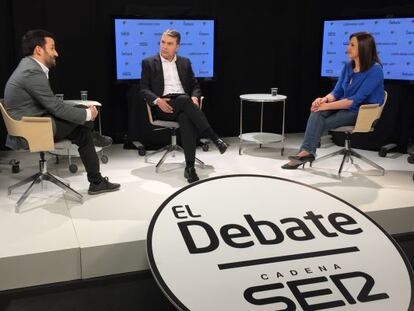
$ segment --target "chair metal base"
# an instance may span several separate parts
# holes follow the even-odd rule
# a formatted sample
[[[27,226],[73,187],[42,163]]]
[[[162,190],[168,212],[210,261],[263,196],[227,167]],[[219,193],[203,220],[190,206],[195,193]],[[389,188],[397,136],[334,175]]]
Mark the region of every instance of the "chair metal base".
[[[385,173],[385,169],[367,158],[350,148],[347,146],[351,143],[349,141],[345,141],[345,148],[341,149],[337,151],[321,157],[314,160],[312,164],[323,161],[324,160],[333,157],[337,155],[343,155],[342,161],[340,167],[338,171],[338,175],[340,175],[342,171],[344,163],[350,161],[353,165],[353,158],[351,157],[355,157],[359,159],[373,167],[381,171],[382,175],[386,174]]]
[[[170,155],[175,156],[175,152],[178,151],[184,153],[184,152],[183,148],[176,144],[171,144],[153,152],[147,154],[145,158],[145,162],[148,162],[148,159],[155,154],[165,151],[163,155],[155,167],[156,173],[159,173],[159,170],[162,165],[165,161],[168,156]],[[205,163],[197,158],[195,158],[196,163],[198,163],[204,170],[205,164]]]
[[[67,192],[77,199],[82,203],[83,201],[83,196],[79,193],[70,187],[68,183],[66,183],[48,172],[38,172],[32,176],[27,178],[8,188],[8,194],[10,195],[13,189],[29,183],[31,183],[29,186],[19,199],[15,205],[15,212],[19,214],[19,208],[22,204],[27,198],[34,188],[35,185],[43,181],[47,181],[51,182]]]

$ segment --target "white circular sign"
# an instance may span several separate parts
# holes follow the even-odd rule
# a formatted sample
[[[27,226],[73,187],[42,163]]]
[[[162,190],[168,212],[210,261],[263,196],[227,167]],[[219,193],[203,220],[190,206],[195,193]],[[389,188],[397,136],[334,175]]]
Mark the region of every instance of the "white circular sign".
[[[148,231],[147,248],[150,267],[161,288],[179,310],[238,310],[385,310],[400,311],[413,310],[413,274],[410,264],[399,247],[385,231],[359,210],[346,202],[321,190],[290,180],[268,176],[250,175],[233,175],[208,179],[188,186],[171,195],[155,213]]]

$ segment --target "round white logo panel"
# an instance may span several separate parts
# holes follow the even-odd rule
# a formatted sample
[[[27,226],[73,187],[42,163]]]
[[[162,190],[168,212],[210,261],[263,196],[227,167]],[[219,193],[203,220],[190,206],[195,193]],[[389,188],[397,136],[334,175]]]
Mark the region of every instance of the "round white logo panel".
[[[398,246],[386,232],[359,210],[340,199],[320,190],[289,180],[275,177],[254,175],[233,175],[208,179],[181,189],[167,199],[157,211],[151,222],[147,239],[148,257],[151,269],[157,281],[169,299],[181,310],[238,310],[386,310],[399,311],[414,310],[412,301],[413,277],[411,266]]]

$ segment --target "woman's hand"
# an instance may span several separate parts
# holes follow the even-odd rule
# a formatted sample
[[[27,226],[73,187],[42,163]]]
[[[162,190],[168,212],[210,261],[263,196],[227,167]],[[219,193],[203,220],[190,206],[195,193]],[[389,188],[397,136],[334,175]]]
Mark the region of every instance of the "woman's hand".
[[[319,97],[317,98],[313,101],[310,109],[312,113],[313,112],[318,111],[319,107],[323,104],[328,102],[328,101],[327,97]]]
[[[314,112],[322,111],[327,110],[329,110],[328,104],[325,101],[324,103],[320,103],[319,105],[315,107],[311,107],[311,111]]]

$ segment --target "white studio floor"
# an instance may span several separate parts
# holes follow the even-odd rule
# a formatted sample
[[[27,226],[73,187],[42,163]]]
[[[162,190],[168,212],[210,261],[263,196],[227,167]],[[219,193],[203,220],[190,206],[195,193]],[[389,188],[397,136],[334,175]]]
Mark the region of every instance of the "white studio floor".
[[[74,159],[79,165],[79,171],[75,174],[69,173],[66,159],[56,165],[53,156],[47,154],[49,171],[67,180],[74,189],[85,195],[84,204],[79,203],[64,195],[60,189],[49,183],[43,189],[39,185],[22,206],[19,215],[14,212],[15,203],[26,188],[26,185],[7,196],[7,187],[37,172],[38,168],[38,154],[7,152],[0,152],[1,161],[13,158],[20,160],[21,171],[17,174],[11,174],[9,166],[2,165],[0,175],[0,290],[4,290],[63,281],[101,276],[148,269],[145,247],[147,230],[151,217],[164,200],[187,183],[183,176],[183,157],[168,158],[158,175],[153,167],[160,156],[154,156],[149,164],[133,150],[123,150],[121,145],[114,145],[105,151],[109,158],[109,163],[101,165],[101,172],[113,181],[122,184],[120,191],[94,196],[87,196],[88,182],[79,158]],[[356,159],[356,166],[346,163],[341,178],[336,175],[341,159],[337,157],[304,169],[284,170],[280,166],[287,161],[287,156],[295,153],[301,141],[303,134],[289,134],[286,139],[284,156],[280,156],[280,144],[267,145],[259,150],[258,145],[245,143],[242,157],[238,153],[238,138],[225,139],[232,145],[223,156],[212,145],[209,152],[197,151],[197,156],[207,164],[206,169],[196,168],[201,179],[217,176],[233,174],[259,174],[288,178],[324,190],[345,200],[365,212],[392,234],[414,231],[414,198],[413,165],[407,162],[407,154],[390,154],[385,158],[380,158],[377,152],[358,150],[363,154],[386,169],[384,177],[368,166]],[[320,156],[341,148],[335,145],[317,150]]]

